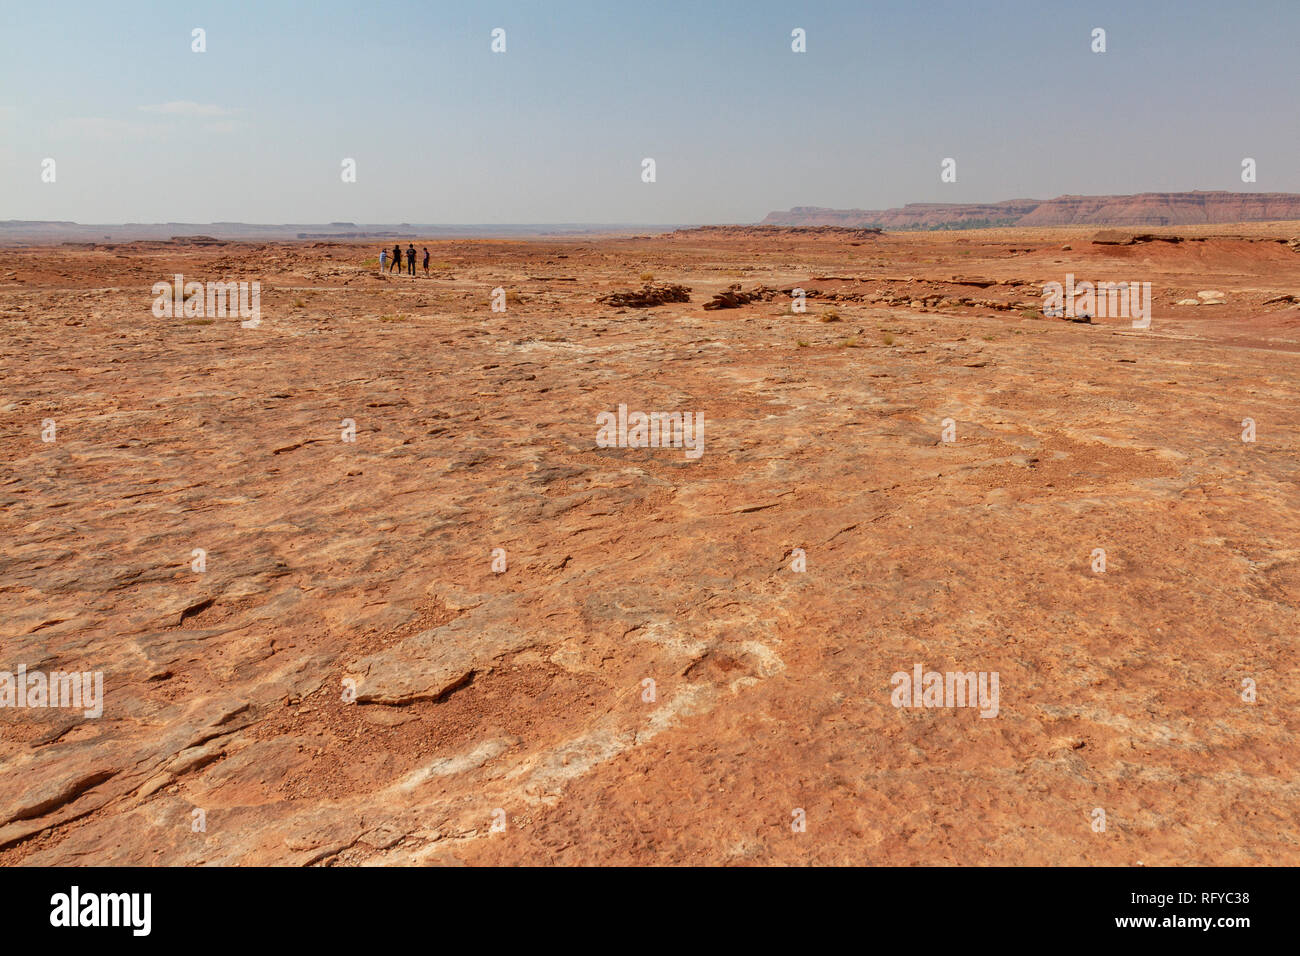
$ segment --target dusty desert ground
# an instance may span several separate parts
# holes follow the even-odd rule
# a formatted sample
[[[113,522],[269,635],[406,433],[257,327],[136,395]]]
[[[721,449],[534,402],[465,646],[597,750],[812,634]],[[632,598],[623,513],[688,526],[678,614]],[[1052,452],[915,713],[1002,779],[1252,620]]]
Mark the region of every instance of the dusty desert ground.
[[[431,242],[432,276],[382,277],[366,265],[383,243],[131,244],[0,249],[2,513],[0,669],[102,671],[104,713],[0,707],[0,864],[1300,864],[1299,488],[1300,253],[1279,240],[1300,236],[1300,222],[1158,230],[1185,241],[1094,244],[1095,228],[858,236],[714,231],[670,236]],[[1151,281],[1154,319],[1146,331],[1118,318],[1083,325],[1041,315],[1041,285],[1069,274],[1091,281]],[[177,273],[192,281],[260,280],[262,325],[244,329],[236,318],[154,318],[150,286]],[[890,675],[916,667],[1000,674],[1000,710],[893,707]],[[618,408],[703,413],[704,452],[598,446],[596,415]],[[690,301],[635,309],[596,302],[597,295],[640,287],[642,274],[691,287]],[[731,310],[702,307],[731,284],[818,292],[798,314],[784,291]],[[1221,304],[1175,305],[1215,290]],[[495,287],[506,289],[507,312],[490,309]]]

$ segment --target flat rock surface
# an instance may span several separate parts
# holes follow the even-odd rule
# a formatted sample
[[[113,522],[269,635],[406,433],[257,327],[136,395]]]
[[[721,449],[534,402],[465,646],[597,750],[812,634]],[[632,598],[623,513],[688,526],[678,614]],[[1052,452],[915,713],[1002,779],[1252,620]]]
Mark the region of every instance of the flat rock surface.
[[[1300,233],[1293,224],[1178,229],[1189,241],[1093,246],[1094,228],[872,236],[852,244],[832,233],[430,242],[431,275],[379,277],[377,242],[0,248],[0,444],[0,670],[102,672],[102,716],[67,707],[0,708],[0,864],[257,864],[322,865],[563,863],[1300,864],[1300,612],[1300,386],[1300,256],[1280,241]],[[1080,280],[1153,283],[1150,329],[1107,315],[1083,325],[1042,316],[1041,286]],[[180,272],[189,281],[260,281],[261,325],[226,316],[154,317],[151,286]],[[925,670],[998,673],[997,716],[968,707],[894,707],[891,675]],[[599,443],[597,417],[618,410],[701,414],[703,452]],[[595,299],[644,286],[646,277],[691,288],[691,301],[622,310]],[[705,313],[702,304],[733,286],[806,290],[807,312],[792,311],[788,295]],[[1210,289],[1223,295],[1216,309],[1176,305]]]

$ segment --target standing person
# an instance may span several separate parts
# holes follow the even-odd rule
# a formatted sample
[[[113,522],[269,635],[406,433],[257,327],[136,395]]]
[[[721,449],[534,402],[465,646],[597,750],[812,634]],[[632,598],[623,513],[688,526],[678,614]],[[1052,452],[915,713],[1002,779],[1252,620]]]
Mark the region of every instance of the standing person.
[[[425,275],[427,276],[429,272],[430,254],[426,246],[423,249],[423,270]]]
[[[379,257],[380,271],[382,275],[385,271],[388,254],[386,248],[381,250]]]
[[[402,256],[399,244],[395,244],[392,255],[393,255],[393,262],[390,268],[390,273],[394,268],[401,272],[402,260]]]
[[[409,244],[407,252],[407,261],[409,273],[413,278],[415,275],[415,267],[416,251],[413,244]]]

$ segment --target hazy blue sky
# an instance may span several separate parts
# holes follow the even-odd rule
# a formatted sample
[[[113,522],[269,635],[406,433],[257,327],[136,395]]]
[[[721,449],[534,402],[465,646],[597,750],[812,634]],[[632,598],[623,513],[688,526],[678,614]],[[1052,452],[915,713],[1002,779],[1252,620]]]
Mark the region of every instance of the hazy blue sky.
[[[793,205],[879,208],[915,201],[975,201],[1195,188],[1300,192],[1300,0],[893,2],[441,2],[412,0],[212,3],[0,0],[0,219],[68,219],[82,222],[169,221],[507,223],[542,222],[744,222]],[[1258,183],[1240,182],[1241,159],[1258,160]],[[957,183],[939,182],[942,158],[957,159]],[[1107,53],[1090,52],[1092,28],[1107,29]],[[641,158],[657,160],[657,183],[641,182]],[[342,158],[356,158],[358,182],[341,182]],[[807,30],[807,53],[791,52],[791,29]],[[490,32],[506,29],[507,53],[492,54]],[[207,53],[190,52],[194,27],[206,29]],[[41,183],[41,161],[57,162],[57,182]]]

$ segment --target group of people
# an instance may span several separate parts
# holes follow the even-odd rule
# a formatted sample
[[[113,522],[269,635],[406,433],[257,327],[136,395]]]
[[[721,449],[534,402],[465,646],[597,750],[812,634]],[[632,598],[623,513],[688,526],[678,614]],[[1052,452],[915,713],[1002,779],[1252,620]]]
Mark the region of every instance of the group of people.
[[[386,248],[380,251],[379,261],[381,274],[385,272],[390,272],[394,269],[401,271],[402,267],[402,251],[399,244],[395,244],[391,252],[391,265],[388,265],[389,252]],[[416,274],[415,268],[416,250],[413,244],[409,244],[405,254],[408,269],[411,276]],[[425,275],[429,273],[430,254],[426,246],[423,251],[423,268]]]

